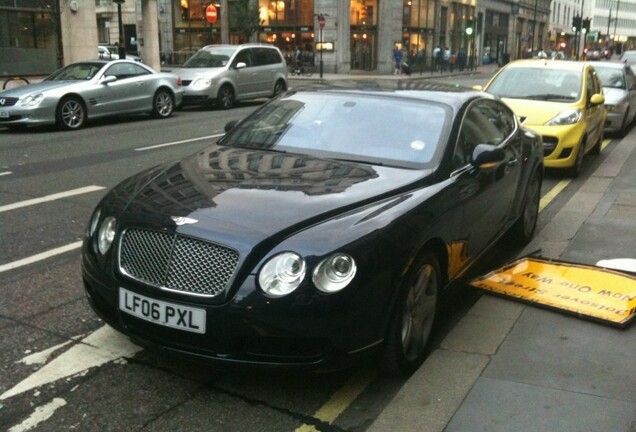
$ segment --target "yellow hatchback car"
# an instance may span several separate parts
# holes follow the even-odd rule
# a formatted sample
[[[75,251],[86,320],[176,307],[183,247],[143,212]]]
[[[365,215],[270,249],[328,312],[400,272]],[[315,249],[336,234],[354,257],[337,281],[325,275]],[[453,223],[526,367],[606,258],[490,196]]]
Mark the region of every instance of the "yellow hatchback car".
[[[588,63],[573,61],[547,60],[519,60],[508,64],[499,71],[483,89],[502,98],[519,118],[524,126],[540,134],[543,138],[545,167],[565,169],[573,176],[578,176],[581,171],[584,157],[587,153],[599,154],[601,149],[604,125],[607,115],[601,82],[592,66]]]

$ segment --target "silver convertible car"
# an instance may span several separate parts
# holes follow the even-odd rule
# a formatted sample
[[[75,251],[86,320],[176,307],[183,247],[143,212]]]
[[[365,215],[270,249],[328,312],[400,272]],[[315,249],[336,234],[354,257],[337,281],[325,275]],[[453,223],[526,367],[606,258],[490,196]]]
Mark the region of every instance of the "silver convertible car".
[[[172,115],[175,108],[182,104],[183,92],[180,79],[176,74],[159,72],[137,62],[128,60],[93,60],[71,64],[55,72],[39,83],[20,87],[0,92],[0,124],[12,129],[16,129],[31,125],[55,124],[62,130],[75,130],[85,125],[88,119],[125,114],[148,113],[157,118],[166,118]]]

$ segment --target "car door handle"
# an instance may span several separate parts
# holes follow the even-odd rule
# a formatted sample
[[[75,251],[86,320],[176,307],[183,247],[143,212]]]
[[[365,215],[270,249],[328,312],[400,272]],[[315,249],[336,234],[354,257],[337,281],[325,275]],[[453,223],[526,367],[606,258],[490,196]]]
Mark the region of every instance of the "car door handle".
[[[141,81],[139,81],[135,84],[138,86],[142,86],[145,85],[145,82]]]
[[[518,163],[518,159],[514,158],[516,159],[509,160],[507,163],[507,166],[512,166],[517,164]]]

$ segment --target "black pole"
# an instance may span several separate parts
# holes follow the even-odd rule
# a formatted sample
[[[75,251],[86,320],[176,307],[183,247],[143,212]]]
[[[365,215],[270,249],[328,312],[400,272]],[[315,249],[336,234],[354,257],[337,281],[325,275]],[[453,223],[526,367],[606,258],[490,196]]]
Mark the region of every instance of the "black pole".
[[[57,68],[61,68],[64,63],[63,45],[62,36],[61,14],[60,1],[62,0],[57,0],[56,4],[55,15],[56,34],[57,40]]]
[[[536,35],[537,17],[537,12],[538,0],[535,0],[534,7],[533,29],[532,35],[531,48],[531,52],[530,53],[532,57],[532,53],[534,50],[534,44]]]
[[[118,51],[119,59],[125,59],[126,57],[125,37],[124,33],[123,24],[122,18],[121,5],[125,0],[114,0],[117,4],[118,17],[119,35],[119,44]]]
[[[320,46],[320,78],[323,78],[323,51],[324,47],[323,38],[323,30],[321,25],[319,32]]]

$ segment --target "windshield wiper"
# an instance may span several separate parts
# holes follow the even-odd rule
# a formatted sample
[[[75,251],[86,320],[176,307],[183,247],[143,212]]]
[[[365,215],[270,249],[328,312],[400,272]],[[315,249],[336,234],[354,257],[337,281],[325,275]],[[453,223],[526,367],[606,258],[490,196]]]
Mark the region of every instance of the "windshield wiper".
[[[557,99],[560,100],[576,100],[574,97],[560,94],[541,94],[539,95],[529,95],[521,97],[521,95],[519,98],[535,100],[545,100],[545,101]]]

